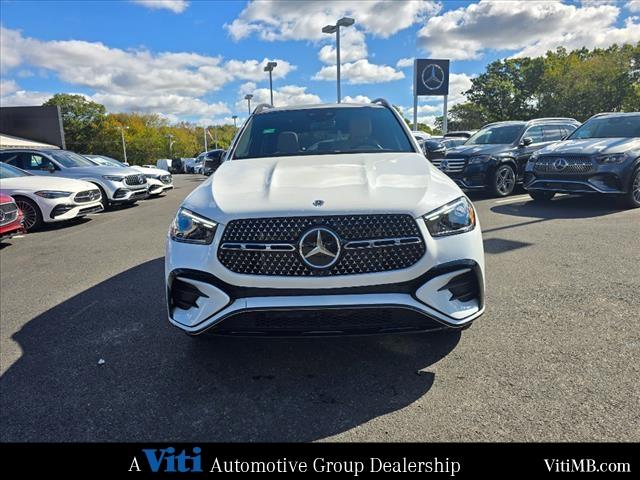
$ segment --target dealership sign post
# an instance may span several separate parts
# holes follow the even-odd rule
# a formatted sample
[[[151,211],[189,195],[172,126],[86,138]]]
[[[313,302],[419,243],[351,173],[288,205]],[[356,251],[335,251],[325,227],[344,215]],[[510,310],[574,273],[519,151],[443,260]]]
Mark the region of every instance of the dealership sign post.
[[[443,59],[414,59],[414,104],[413,129],[417,131],[417,116],[418,96],[443,96],[443,134],[447,133],[447,104],[449,89],[449,69],[450,61]]]

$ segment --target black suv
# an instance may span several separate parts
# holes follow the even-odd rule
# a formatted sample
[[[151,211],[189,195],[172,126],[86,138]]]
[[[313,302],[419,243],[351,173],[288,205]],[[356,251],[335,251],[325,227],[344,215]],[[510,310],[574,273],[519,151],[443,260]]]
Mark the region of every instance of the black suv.
[[[581,124],[577,121],[569,118],[543,118],[527,121],[512,121],[492,123],[485,126],[469,138],[463,145],[447,150],[445,158],[431,162],[438,168],[449,175],[462,189],[485,189],[495,196],[503,197],[511,194],[517,183],[523,180],[525,166],[530,156],[536,151],[569,135]]]
[[[571,193],[591,193],[610,194],[622,196],[627,206],[633,208],[640,207],[640,111],[631,113],[603,113],[593,116],[564,141],[548,146],[532,155],[526,167],[525,178],[525,186],[534,200],[550,200],[556,192]]]

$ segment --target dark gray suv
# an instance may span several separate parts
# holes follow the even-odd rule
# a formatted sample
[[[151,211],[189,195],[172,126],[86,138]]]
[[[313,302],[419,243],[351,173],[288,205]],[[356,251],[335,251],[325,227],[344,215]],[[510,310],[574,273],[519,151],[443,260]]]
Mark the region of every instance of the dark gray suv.
[[[471,136],[463,145],[447,150],[445,158],[432,161],[435,166],[447,174],[463,189],[483,189],[498,197],[503,197],[511,194],[517,183],[522,182],[527,161],[534,152],[569,135],[581,124],[577,121],[569,118],[541,118],[528,121],[508,121],[488,124]]]
[[[640,111],[631,113],[603,113],[593,116],[564,141],[541,149],[532,156],[526,167],[525,186],[534,200],[550,200],[556,192],[569,193],[596,193],[622,196],[627,207],[633,208],[640,207]]]

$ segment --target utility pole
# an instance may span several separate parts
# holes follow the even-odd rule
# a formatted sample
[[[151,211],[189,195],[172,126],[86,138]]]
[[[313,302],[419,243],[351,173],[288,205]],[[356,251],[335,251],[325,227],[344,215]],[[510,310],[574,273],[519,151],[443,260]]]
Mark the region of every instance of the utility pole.
[[[323,33],[331,34],[336,33],[336,38],[337,82],[337,103],[341,103],[341,73],[340,44],[340,27],[348,27],[354,24],[355,20],[352,18],[347,17],[343,17],[337,21],[336,25],[328,25],[322,28]]]

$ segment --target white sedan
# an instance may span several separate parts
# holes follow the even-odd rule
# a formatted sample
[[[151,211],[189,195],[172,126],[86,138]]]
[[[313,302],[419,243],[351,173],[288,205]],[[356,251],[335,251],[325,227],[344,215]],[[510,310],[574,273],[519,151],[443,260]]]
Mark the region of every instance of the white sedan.
[[[0,193],[12,196],[24,215],[24,226],[29,231],[34,230],[46,223],[56,222],[73,219],[103,210],[100,191],[94,184],[84,181],[58,177],[48,177],[32,175],[18,168],[8,164],[0,163]]]

